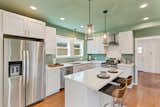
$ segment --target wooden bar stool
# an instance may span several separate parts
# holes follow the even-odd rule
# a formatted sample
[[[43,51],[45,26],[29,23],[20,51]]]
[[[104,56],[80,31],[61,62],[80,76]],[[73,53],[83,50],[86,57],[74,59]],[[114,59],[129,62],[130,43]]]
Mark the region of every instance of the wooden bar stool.
[[[113,79],[113,82],[121,84],[121,83],[126,82],[128,87],[130,85],[131,85],[133,77],[131,76],[129,76],[126,78],[117,77],[114,81]]]
[[[123,105],[123,97],[127,88],[127,82],[125,82],[121,83],[121,84],[117,86],[118,85],[109,84],[104,87],[98,91],[102,91],[100,92],[104,93],[113,97],[113,102],[112,103],[108,103],[103,106],[103,107],[107,107],[108,105],[112,105],[112,107],[116,107],[115,106],[117,103],[119,107],[122,107]]]

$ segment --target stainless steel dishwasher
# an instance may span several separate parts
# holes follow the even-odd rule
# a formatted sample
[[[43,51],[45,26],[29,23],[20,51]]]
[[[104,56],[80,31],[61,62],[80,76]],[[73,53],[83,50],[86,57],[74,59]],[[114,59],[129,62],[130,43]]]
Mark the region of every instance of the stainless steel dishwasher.
[[[61,72],[60,70],[61,74],[61,85],[60,83],[61,89],[65,88],[65,80],[64,76],[68,75],[73,73],[73,67],[71,66],[72,67],[67,67],[61,68]]]

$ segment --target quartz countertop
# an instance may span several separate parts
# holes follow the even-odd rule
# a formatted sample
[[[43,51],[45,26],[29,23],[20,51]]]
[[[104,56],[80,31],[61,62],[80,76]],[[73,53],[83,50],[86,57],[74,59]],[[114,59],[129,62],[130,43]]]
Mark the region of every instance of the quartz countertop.
[[[99,67],[91,69],[84,71],[83,71],[76,73],[65,76],[65,79],[69,79],[76,82],[86,86],[87,87],[93,90],[96,90],[97,91],[103,87],[107,84],[109,83],[121,74],[123,71],[116,69],[120,72],[116,73],[110,73],[106,72],[110,75],[110,78],[108,79],[101,79],[97,77],[97,74],[99,74],[101,70],[102,71],[107,71],[110,69],[106,68]]]
[[[46,69],[49,70],[55,69],[59,69],[67,67],[72,67],[74,65],[69,63],[64,63],[63,66],[54,67],[50,67],[46,66]]]
[[[64,66],[52,67],[50,67],[46,66],[47,69],[58,69],[67,67],[71,67],[75,65],[87,64],[92,63],[102,63],[102,61],[76,61],[74,62],[62,63]]]
[[[121,64],[118,64],[118,66],[122,66],[129,67],[133,67],[134,65],[134,63],[127,64],[123,63],[119,63]]]

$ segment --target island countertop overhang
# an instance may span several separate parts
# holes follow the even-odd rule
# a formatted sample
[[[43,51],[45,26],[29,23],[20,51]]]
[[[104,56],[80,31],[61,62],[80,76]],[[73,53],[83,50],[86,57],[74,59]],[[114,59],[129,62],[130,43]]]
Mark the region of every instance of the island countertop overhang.
[[[112,81],[120,75],[123,71],[117,69],[118,73],[110,73],[106,71],[110,70],[107,68],[99,67],[97,67],[95,68],[83,71],[76,73],[75,73],[65,76],[65,79],[69,79],[70,80],[78,83],[85,86],[86,87],[96,91],[100,91],[98,90],[100,89]],[[110,75],[110,78],[108,79],[101,79],[97,77],[97,73],[98,75],[100,72],[100,71],[105,71]]]

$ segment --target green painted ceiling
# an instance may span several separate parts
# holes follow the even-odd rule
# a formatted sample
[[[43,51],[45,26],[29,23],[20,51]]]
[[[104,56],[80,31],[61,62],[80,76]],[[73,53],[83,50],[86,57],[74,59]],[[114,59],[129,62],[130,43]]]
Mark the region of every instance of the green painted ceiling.
[[[98,32],[104,31],[104,17],[102,13],[103,9],[107,9],[109,10],[107,22],[108,22],[107,27],[108,30],[113,30],[125,28],[141,28],[149,26],[159,25],[160,23],[159,18],[160,20],[160,0],[92,0],[92,21],[95,27],[95,31]],[[86,25],[88,22],[88,0],[0,0],[0,8],[19,13],[23,15],[30,16],[36,18],[41,19],[48,22],[50,24],[56,25],[70,29],[72,29],[77,28],[79,32],[84,32],[84,29],[80,29],[80,25]],[[144,9],[140,9],[139,6],[144,3],[149,3],[148,7]],[[29,8],[30,5],[34,5],[39,9],[36,11],[34,11]],[[141,20],[143,19],[141,18],[147,17],[145,16],[150,17],[150,20],[145,22]],[[64,21],[60,21],[59,18],[61,17],[65,17],[67,19]],[[146,23],[149,22],[151,23]]]

